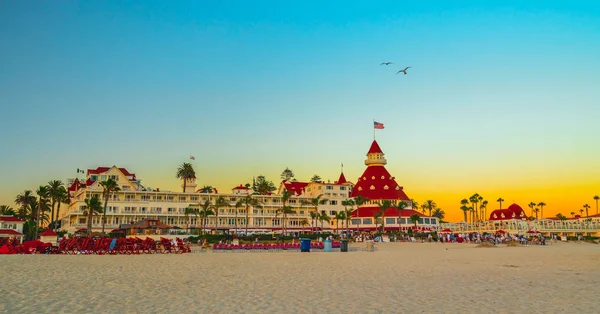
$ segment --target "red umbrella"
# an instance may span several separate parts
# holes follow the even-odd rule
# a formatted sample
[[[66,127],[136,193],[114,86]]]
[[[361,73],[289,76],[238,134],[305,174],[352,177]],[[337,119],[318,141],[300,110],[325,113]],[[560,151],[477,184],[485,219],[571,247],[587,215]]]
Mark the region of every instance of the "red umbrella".
[[[535,230],[530,230],[526,233],[533,234],[541,233],[539,231]]]
[[[445,233],[452,233],[452,230],[447,228],[445,229],[444,229],[440,232]]]
[[[506,232],[503,230],[499,230],[495,233],[501,234],[505,234]]]

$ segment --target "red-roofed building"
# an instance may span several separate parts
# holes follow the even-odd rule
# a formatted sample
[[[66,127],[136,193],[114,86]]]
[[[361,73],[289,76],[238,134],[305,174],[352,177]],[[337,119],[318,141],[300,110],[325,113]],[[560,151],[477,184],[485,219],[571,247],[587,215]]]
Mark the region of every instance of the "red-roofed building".
[[[504,209],[499,209],[495,210],[490,213],[489,220],[493,221],[504,220],[527,220],[527,216],[524,210],[520,206],[516,204],[511,204],[508,208]]]
[[[0,237],[7,237],[11,238],[14,237],[19,238],[22,242],[23,234],[23,227],[24,221],[20,219],[13,216],[0,216]]]
[[[240,185],[233,188],[232,189],[232,193],[238,195],[247,195],[252,193],[252,189],[241,184]]]
[[[363,173],[358,179],[351,193],[351,198],[361,197],[369,200],[359,208],[355,209],[352,213],[352,226],[358,228],[374,228],[381,224],[381,217],[377,223],[374,216],[380,211],[379,204],[384,201],[390,201],[393,206],[398,205],[402,201],[406,203],[406,207],[400,211],[394,207],[390,207],[384,211],[383,216],[385,220],[386,230],[397,230],[403,227],[414,225],[409,217],[416,214],[420,217],[418,223],[421,227],[428,228],[437,226],[439,222],[437,218],[433,217],[427,217],[416,211],[412,210],[412,206],[410,199],[404,191],[403,187],[397,183],[395,177],[390,174],[385,167],[387,161],[378,143],[374,139],[367,153],[367,158],[364,163],[367,167]]]

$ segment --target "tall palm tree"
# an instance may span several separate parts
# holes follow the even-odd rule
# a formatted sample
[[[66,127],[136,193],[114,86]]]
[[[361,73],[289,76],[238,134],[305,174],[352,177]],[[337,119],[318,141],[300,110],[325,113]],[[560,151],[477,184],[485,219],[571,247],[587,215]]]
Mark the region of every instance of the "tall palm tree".
[[[483,200],[481,203],[480,207],[481,217],[481,221],[483,221],[487,219],[487,208],[488,202],[487,200]]]
[[[461,203],[461,211],[463,208],[464,207],[468,209],[469,200],[465,198],[463,199],[462,199],[460,203]],[[465,215],[465,223],[468,222],[467,215],[467,211],[469,210],[463,210]]]
[[[437,205],[434,201],[430,199],[425,201],[424,206],[428,211],[429,213],[429,217],[431,217],[432,212],[437,206]]]
[[[215,199],[215,203],[210,207],[214,210],[215,216],[215,233],[218,233],[219,219],[219,209],[222,207],[228,206],[230,204],[229,203],[223,196],[219,196]]]
[[[280,213],[282,214],[283,222],[282,230],[283,234],[284,238],[286,234],[286,223],[287,215],[293,213],[289,211],[291,211],[291,207],[288,206],[288,203],[292,195],[292,193],[286,189],[282,193],[281,198],[282,208],[280,208]],[[316,198],[320,200],[320,196]]]
[[[358,196],[354,198],[354,202],[357,208],[357,218],[359,218],[359,223],[357,227],[358,228],[360,228],[360,220],[361,222],[362,218],[360,218],[360,207],[364,204],[370,201],[370,199],[359,195],[360,196]]]
[[[583,206],[584,209],[585,207],[586,217],[589,217],[589,211],[590,205],[586,204],[584,205]]]
[[[187,180],[190,179],[194,178],[195,176],[196,175],[191,163],[185,162],[180,165],[178,169],[177,168],[176,178],[184,180],[183,181],[183,192],[186,192]]]
[[[433,213],[432,216],[433,217],[435,217],[439,219],[439,221],[442,221],[445,217],[445,212],[440,208],[436,208]]]
[[[331,218],[326,214],[328,213],[322,212],[324,213],[319,214],[318,219],[319,222],[321,222],[321,229],[325,228],[324,227],[324,223],[325,221],[329,223],[331,220]]]
[[[472,205],[473,209],[473,221],[478,221],[477,209],[477,205],[479,201],[479,194],[475,193],[469,199],[469,200]]]
[[[317,227],[317,221],[320,215],[318,212],[314,212],[312,211],[308,214],[310,214],[311,220],[311,226],[313,230],[313,232],[315,232]],[[312,227],[313,223],[314,220],[314,227]]]
[[[17,217],[26,221],[25,227],[27,227],[27,236],[31,239],[33,234],[33,230],[35,226],[36,216],[36,211],[37,207],[36,205],[37,200],[31,190],[26,190],[22,193],[17,195],[14,201],[16,205],[20,205],[17,213]]]
[[[600,199],[600,196],[596,195],[592,198],[595,200],[596,204],[596,215],[600,214],[599,213],[598,210],[598,203]]]
[[[543,212],[544,206],[548,205],[547,204],[543,202],[540,202],[536,205],[540,207],[541,211],[541,218],[542,220],[544,216]]]
[[[579,212],[580,212],[580,216],[583,216],[584,209],[580,209]]]
[[[560,213],[559,212],[556,216],[559,220],[563,221],[567,219],[567,217]]]
[[[499,209],[502,209],[502,202],[504,202],[504,199],[503,198],[499,198],[498,197],[497,202],[499,202]]]
[[[98,196],[95,196],[89,199],[85,199],[85,202],[86,206],[83,214],[88,216],[87,217],[87,228],[86,232],[88,237],[91,236],[92,230],[92,219],[95,214],[99,214],[102,213],[102,206],[101,201],[96,197]]]
[[[200,204],[200,208],[199,215],[202,218],[200,219],[201,225],[200,223],[201,227],[200,233],[202,234],[204,231],[206,227],[206,225],[208,221],[208,217],[213,215],[215,214],[212,210],[212,205],[209,199]]]
[[[248,234],[249,214],[250,208],[262,208],[262,204],[260,201],[253,197],[255,193],[252,193],[247,195],[236,203],[236,207],[240,206],[244,206],[245,208],[245,235],[249,235]]]
[[[55,211],[56,203],[61,201],[58,200],[61,196],[62,190],[64,190],[64,184],[59,180],[51,180],[53,181],[49,181],[47,185],[49,197],[51,201],[51,212],[50,219],[51,223],[53,223],[55,219]]]
[[[344,214],[346,222],[346,228],[347,234],[349,231],[349,221],[351,217],[352,209],[355,203],[354,200],[350,199],[342,201],[342,205],[344,206]]]
[[[536,203],[534,202],[530,202],[528,205],[529,208],[530,206],[531,210],[531,216],[535,215],[534,214],[534,209],[536,205]]]
[[[575,213],[575,212],[571,212],[570,214],[571,214],[574,219]]]
[[[408,207],[408,203],[405,201],[403,200],[399,202],[396,207],[398,210],[398,222],[397,220],[399,227],[399,231],[398,229],[399,233],[401,228],[400,223],[401,219],[402,211],[403,210],[407,207]]]
[[[199,213],[199,211],[197,208],[187,207],[186,207],[184,211],[184,215],[186,219],[186,228],[188,233],[190,233],[190,216],[192,216],[192,215],[197,217]]]
[[[107,205],[111,194],[120,191],[120,187],[119,187],[117,182],[112,179],[108,178],[110,179],[100,182],[100,184],[103,189],[104,205],[103,209],[102,222],[102,237],[106,236],[105,235],[105,231],[106,215]]]
[[[0,205],[0,215],[11,216],[15,216],[16,214],[16,213],[13,208],[8,205]]]
[[[205,186],[200,189],[200,193],[212,193],[214,192],[214,188],[212,186],[208,185]]]
[[[464,205],[459,208],[463,211],[464,217],[465,224],[467,221],[467,214],[470,210],[470,208],[468,206]]]
[[[295,212],[291,206],[281,206],[283,207],[277,209],[276,212],[276,219],[281,213],[282,217],[282,241],[283,243],[287,230],[286,232],[287,219],[287,215],[296,213]],[[328,215],[327,218],[329,218]]]
[[[40,217],[43,212],[48,209],[49,205],[48,206],[49,191],[47,186],[39,186],[37,190],[36,189],[36,193],[38,196],[38,206],[36,216],[36,225],[34,235],[34,239],[37,239],[41,221],[40,222]]]
[[[410,199],[411,204],[411,208],[416,211],[417,210],[419,209],[419,203],[413,199]]]
[[[375,215],[377,216],[375,217],[374,218],[376,223],[376,221],[377,217],[381,217],[382,220],[381,225],[382,229],[382,233],[385,233],[385,210],[393,206],[392,202],[388,200],[383,200],[382,202],[378,203],[378,205],[379,209]]]
[[[343,224],[346,219],[345,210],[341,210],[343,211],[336,212],[335,216],[334,214],[334,218],[336,221],[336,230],[338,230],[339,229],[340,221],[342,222],[342,229],[344,228],[343,225]]]
[[[534,210],[535,216],[536,216],[536,220],[540,220],[538,218],[538,213],[540,212],[540,208],[536,207]]]
[[[309,225],[309,223],[307,219],[305,218],[300,221],[300,225],[304,228],[308,225]]]
[[[59,225],[60,219],[60,212],[61,204],[71,205],[70,204],[71,200],[69,194],[66,189],[62,188],[60,192],[57,201],[56,215],[56,219],[53,226],[55,231],[58,231],[60,224]]]

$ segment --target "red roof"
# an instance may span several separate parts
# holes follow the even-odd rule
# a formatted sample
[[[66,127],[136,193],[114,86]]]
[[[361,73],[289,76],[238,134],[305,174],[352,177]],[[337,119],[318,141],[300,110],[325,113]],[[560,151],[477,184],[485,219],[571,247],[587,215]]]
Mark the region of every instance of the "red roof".
[[[297,181],[293,182],[282,181],[286,190],[290,191],[293,195],[302,195],[306,186],[310,183],[306,182],[301,182]]]
[[[9,222],[24,222],[24,221],[16,217],[12,216],[0,216],[0,221]]]
[[[241,183],[240,185],[233,188],[233,190],[249,190],[249,188],[244,186]]]
[[[99,167],[95,169],[88,169],[87,172],[88,175],[93,174],[100,174],[106,172],[112,168],[113,167]],[[128,177],[133,177],[128,179],[134,181],[136,180],[136,176],[134,173],[130,173],[126,168],[118,168],[124,175]]]
[[[367,154],[376,153],[383,153],[377,142],[374,140],[371,145],[369,150]]]
[[[403,190],[403,187],[399,186],[395,180],[395,178],[391,176],[384,166],[380,165],[372,165],[367,167],[364,173],[358,180],[351,193],[351,197],[361,196],[373,200],[401,200],[410,201],[410,199]]]
[[[342,184],[347,183],[347,181],[343,173],[343,171],[340,175],[340,176],[337,182],[335,183],[338,184]]]
[[[513,219],[522,220],[526,220],[527,216],[524,211],[520,206],[516,204],[511,204],[508,208],[504,209],[498,209],[491,212],[490,215],[489,220],[509,220]]]
[[[408,209],[404,209],[400,211],[400,216],[399,215],[399,210],[394,207],[389,207],[384,212],[384,217],[405,217],[409,217],[415,214],[421,217],[427,217],[420,213],[416,211]],[[375,207],[369,206],[371,207],[362,207],[358,209],[353,210],[351,214],[352,218],[374,217],[375,213],[376,213],[380,210],[379,207]]]
[[[52,229],[47,229],[47,230],[40,234],[40,236],[57,236],[57,232],[56,234]]]
[[[22,236],[23,234],[15,230],[11,229],[0,229],[0,235],[15,235]]]
[[[70,192],[74,192],[75,191],[86,186],[86,185],[80,182],[79,179],[76,178],[70,187],[68,187],[68,191]]]

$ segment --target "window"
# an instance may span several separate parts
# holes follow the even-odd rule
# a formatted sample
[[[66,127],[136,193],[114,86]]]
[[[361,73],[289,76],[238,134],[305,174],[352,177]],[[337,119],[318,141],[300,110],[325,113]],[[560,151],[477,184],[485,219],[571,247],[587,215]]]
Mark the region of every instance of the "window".
[[[346,187],[344,186],[340,186],[340,190],[343,191],[347,190],[346,189]]]
[[[359,225],[361,221],[361,219],[352,219],[351,222],[352,225]]]
[[[92,179],[90,180],[97,181],[98,180],[98,176],[97,175],[93,175],[89,177]]]
[[[198,201],[198,196],[191,196],[191,199],[189,200],[194,201]]]
[[[395,224],[396,222],[396,218],[386,218],[385,221],[386,219],[386,224]]]
[[[431,219],[431,224],[436,225],[437,224],[437,220],[435,219]]]
[[[142,201],[147,201],[149,200],[149,196],[147,195],[143,195],[140,197]]]
[[[296,200],[289,200],[289,203],[292,204],[296,204]]]
[[[86,218],[79,218],[79,224],[85,224],[86,222]]]
[[[337,205],[338,203],[338,201],[336,200],[332,200],[328,203],[331,205]]]
[[[174,197],[172,196],[167,196],[166,200],[169,201],[173,201]]]
[[[335,216],[336,215],[336,211],[330,211],[329,215],[331,216]]]
[[[373,223],[371,218],[363,218],[363,224],[371,224]]]
[[[168,213],[172,213],[170,214],[175,213],[176,213],[176,208],[168,208]]]
[[[117,175],[111,175],[110,174],[109,179],[111,179],[117,182],[120,181],[117,179],[119,179]]]
[[[100,181],[105,181],[107,178],[107,176],[105,175],[101,175],[100,177]]]
[[[328,185],[327,187],[326,185],[326,189],[329,190],[333,190],[333,186]]]
[[[418,224],[423,224],[423,218],[419,218]]]
[[[429,218],[425,218],[424,221],[425,224],[429,224],[430,223],[430,219]]]
[[[235,197],[231,197],[230,200],[230,202],[236,202],[236,198]]]
[[[179,199],[180,202],[185,202],[186,201],[186,197],[184,196],[180,196]]]
[[[340,193],[340,196],[344,198],[347,198],[347,194],[345,193]]]
[[[400,224],[407,224],[407,219],[405,218],[400,218]]]

